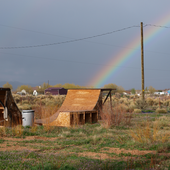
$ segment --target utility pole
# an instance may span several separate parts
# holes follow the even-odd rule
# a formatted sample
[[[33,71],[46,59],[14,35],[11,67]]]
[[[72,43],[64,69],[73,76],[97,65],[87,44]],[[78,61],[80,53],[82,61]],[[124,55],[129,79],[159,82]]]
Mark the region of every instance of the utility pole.
[[[143,22],[141,22],[141,67],[142,81],[142,99],[144,102],[144,56],[143,43]]]

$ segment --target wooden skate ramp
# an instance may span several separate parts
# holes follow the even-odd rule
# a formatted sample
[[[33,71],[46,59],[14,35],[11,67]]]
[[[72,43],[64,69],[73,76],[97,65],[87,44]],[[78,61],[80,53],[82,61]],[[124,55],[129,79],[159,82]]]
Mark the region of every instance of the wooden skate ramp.
[[[2,126],[6,125],[7,126],[15,126],[20,124],[21,126],[22,122],[22,115],[15,102],[12,95],[10,88],[0,88],[0,125]],[[4,119],[4,111],[5,107],[7,111],[7,119]]]
[[[51,123],[54,124],[52,122],[57,120],[58,116],[62,113],[71,112],[78,112],[89,111],[93,111],[99,99],[100,94],[101,90],[99,89],[70,89],[72,90],[68,90],[67,95],[65,99],[65,100],[60,108],[55,114],[48,118],[35,120],[35,123],[38,124],[47,124]]]
[[[63,104],[59,110],[61,111],[59,112],[69,112],[86,111],[92,111],[95,107],[98,101],[100,95],[100,91],[102,91],[97,89],[93,90],[85,90],[87,89],[80,90],[74,89],[72,90],[68,90],[68,92],[65,100]]]

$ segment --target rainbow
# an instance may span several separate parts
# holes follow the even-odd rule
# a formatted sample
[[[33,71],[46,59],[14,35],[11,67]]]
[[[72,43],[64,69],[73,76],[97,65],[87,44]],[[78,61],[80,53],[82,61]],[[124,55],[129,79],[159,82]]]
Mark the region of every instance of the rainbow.
[[[118,53],[113,59],[109,60],[103,68],[93,77],[91,79],[88,84],[88,85],[100,88],[100,87],[104,86],[109,78],[115,74],[119,69],[120,71],[121,66],[127,63],[134,55],[133,55],[136,51],[140,49],[141,44],[140,43],[140,34],[137,38],[136,36],[130,43],[129,42],[125,49]],[[144,28],[144,43],[145,43],[153,39],[156,35],[164,29],[160,27],[152,27],[152,26],[148,28],[150,29],[145,30]],[[164,16],[166,16],[167,17],[163,17],[154,25],[163,25],[163,26],[167,25],[170,21],[170,16],[169,14]],[[109,65],[111,66],[108,66]]]

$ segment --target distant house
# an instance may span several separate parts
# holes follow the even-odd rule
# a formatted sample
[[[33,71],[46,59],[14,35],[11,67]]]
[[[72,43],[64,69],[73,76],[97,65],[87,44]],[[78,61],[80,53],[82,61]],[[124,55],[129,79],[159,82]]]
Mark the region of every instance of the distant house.
[[[154,95],[167,95],[167,93],[165,92],[154,92]]]
[[[53,95],[66,95],[67,93],[67,89],[65,89],[61,87],[51,87],[47,89],[44,91],[44,94],[51,93]]]

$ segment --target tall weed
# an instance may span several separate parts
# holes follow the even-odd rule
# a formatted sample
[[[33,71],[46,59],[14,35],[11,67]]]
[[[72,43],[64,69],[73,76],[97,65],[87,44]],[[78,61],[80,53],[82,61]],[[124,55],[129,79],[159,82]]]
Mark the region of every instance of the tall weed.
[[[127,114],[126,109],[127,111],[127,106],[123,104],[119,104],[114,106],[114,108],[111,107],[110,104],[106,103],[106,104],[101,111],[100,114],[102,120],[100,121],[102,126],[106,128],[109,128],[113,126],[119,126],[121,124],[130,124],[132,116],[132,114],[130,113]]]
[[[148,121],[144,123],[145,125],[146,126],[142,127],[139,125],[137,125],[135,129],[130,131],[129,135],[136,141],[140,143],[151,143],[160,142],[164,143],[168,141],[169,141],[170,134],[165,133],[161,133],[159,125],[159,121],[156,121],[152,123]]]

